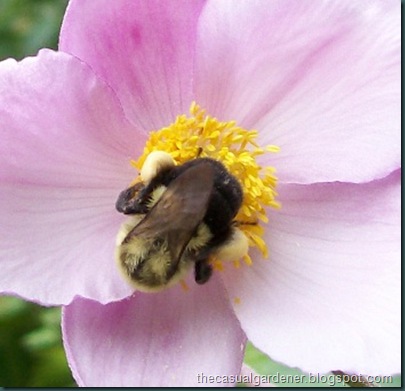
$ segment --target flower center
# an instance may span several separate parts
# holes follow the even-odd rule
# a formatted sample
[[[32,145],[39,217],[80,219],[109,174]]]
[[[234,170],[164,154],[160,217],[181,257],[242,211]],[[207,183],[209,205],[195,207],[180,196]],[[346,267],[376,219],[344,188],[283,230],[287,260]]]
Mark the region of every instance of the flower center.
[[[279,151],[278,146],[270,145],[262,148],[255,142],[259,132],[252,130],[247,130],[236,125],[236,121],[222,122],[204,113],[206,112],[193,102],[190,108],[190,117],[184,114],[177,117],[174,123],[157,131],[152,131],[142,154],[138,160],[130,162],[139,172],[148,156],[152,151],[163,151],[169,153],[179,166],[192,159],[207,157],[220,161],[233,176],[239,180],[243,190],[243,203],[235,218],[235,222],[248,239],[249,247],[256,247],[260,250],[264,257],[268,257],[268,250],[263,237],[264,230],[260,222],[267,224],[266,207],[280,208],[280,204],[275,199],[277,195],[276,190],[277,180],[274,167],[261,167],[257,161],[257,157],[266,153],[275,153]],[[218,271],[223,269],[223,260],[211,258],[210,262]],[[248,254],[243,254],[243,261],[250,266],[253,262]],[[233,262],[235,267],[240,267],[240,260],[236,258]]]

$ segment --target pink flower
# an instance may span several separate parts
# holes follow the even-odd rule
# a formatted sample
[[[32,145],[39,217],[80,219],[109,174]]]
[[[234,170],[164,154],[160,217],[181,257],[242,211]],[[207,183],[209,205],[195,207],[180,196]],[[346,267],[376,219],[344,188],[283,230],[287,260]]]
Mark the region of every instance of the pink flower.
[[[0,234],[1,290],[46,305],[65,305],[63,320],[64,343],[71,368],[79,385],[102,386],[198,385],[198,375],[237,375],[241,368],[246,338],[274,359],[315,373],[333,370],[374,375],[400,373],[400,2],[383,0],[364,3],[349,1],[236,1],[71,0],[65,17],[60,38],[60,52],[45,50],[18,63],[11,59],[0,63]],[[133,293],[116,271],[113,259],[114,239],[124,217],[113,209],[117,196],[135,175],[128,162],[141,154],[148,132],[171,123],[178,114],[186,113],[193,100],[221,120],[235,120],[247,128],[259,129],[260,144],[277,144],[282,152],[262,162],[277,168],[280,211],[268,210],[269,222],[265,236],[271,259],[266,262],[253,253],[254,265],[215,273],[207,285],[197,286],[190,280],[188,293],[177,286],[157,294]]]

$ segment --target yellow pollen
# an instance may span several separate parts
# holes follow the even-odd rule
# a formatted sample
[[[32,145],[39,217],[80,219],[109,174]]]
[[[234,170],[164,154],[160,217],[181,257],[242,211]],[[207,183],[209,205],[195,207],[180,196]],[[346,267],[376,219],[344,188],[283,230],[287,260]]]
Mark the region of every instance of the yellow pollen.
[[[241,299],[238,297],[234,297],[234,303],[236,304],[240,304],[241,303]]]
[[[247,254],[243,256],[243,259],[246,265],[250,266],[254,263],[253,262],[249,255]]]
[[[201,109],[194,101],[190,108],[190,115],[177,115],[175,122],[157,131],[152,131],[142,154],[138,160],[130,163],[140,171],[146,158],[151,152],[156,150],[168,152],[179,165],[198,157],[208,157],[222,162],[229,172],[239,180],[244,192],[243,203],[235,219],[237,226],[248,238],[249,246],[258,248],[264,257],[268,257],[268,249],[263,239],[264,229],[260,224],[269,222],[265,207],[280,208],[280,204],[275,199],[277,195],[276,188],[277,180],[274,167],[261,167],[256,160],[258,156],[268,153],[277,153],[280,148],[272,144],[261,148],[256,141],[258,134],[257,130],[247,130],[236,125],[236,121],[221,122],[215,118],[205,114],[205,110]],[[217,259],[209,260],[215,270],[223,270],[222,262]],[[241,254],[245,264],[252,265],[252,259],[247,255]],[[240,268],[240,262],[236,259],[233,263],[235,267]]]
[[[212,265],[213,270],[221,272],[224,271],[224,267],[222,262],[214,257],[213,256],[210,260],[210,264]]]
[[[189,288],[187,284],[183,278],[181,281],[180,279],[180,284],[182,289],[186,292],[189,291]]]

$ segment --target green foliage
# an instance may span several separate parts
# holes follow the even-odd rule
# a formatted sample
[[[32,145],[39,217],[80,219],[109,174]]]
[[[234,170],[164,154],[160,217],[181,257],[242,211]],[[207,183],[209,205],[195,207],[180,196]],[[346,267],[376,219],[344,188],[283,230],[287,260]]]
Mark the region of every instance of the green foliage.
[[[60,308],[45,308],[25,302],[19,299],[10,297],[0,297],[0,385],[4,387],[68,387],[75,386],[68,367],[62,345],[60,327]]]
[[[44,47],[57,49],[59,31],[64,11],[68,0],[0,0],[0,60],[10,57],[21,59],[29,55],[35,55],[39,49]]]

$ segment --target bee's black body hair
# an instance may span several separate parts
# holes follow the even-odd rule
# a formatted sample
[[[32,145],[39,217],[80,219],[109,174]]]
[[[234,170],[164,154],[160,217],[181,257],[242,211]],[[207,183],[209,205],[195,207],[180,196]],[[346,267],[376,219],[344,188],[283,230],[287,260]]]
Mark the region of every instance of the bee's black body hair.
[[[151,195],[158,187],[163,186],[169,188],[174,181],[191,168],[198,174],[198,166],[205,167],[208,165],[212,168],[212,183],[207,183],[207,186],[211,186],[209,198],[204,216],[201,222],[206,224],[212,235],[210,240],[205,246],[195,253],[195,281],[200,284],[207,282],[212,274],[212,267],[207,261],[213,249],[217,248],[229,240],[233,231],[233,221],[241,206],[243,198],[242,188],[237,179],[228,172],[223,164],[213,159],[207,158],[197,158],[180,165],[167,168],[162,170],[146,185],[139,183],[123,191],[119,196],[116,205],[118,211],[125,214],[148,214],[151,208],[150,203]]]

